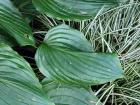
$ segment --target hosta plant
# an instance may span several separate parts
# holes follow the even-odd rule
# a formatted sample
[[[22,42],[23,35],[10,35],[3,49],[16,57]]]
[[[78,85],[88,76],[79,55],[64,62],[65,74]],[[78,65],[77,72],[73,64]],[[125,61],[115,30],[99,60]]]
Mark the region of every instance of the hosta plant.
[[[21,0],[19,3],[19,0],[0,0],[0,62],[0,105],[102,105],[102,102],[100,102],[91,88],[92,85],[101,85],[115,80],[124,76],[120,61],[118,56],[116,52],[110,53],[96,52],[92,45],[82,32],[72,28],[65,24],[62,24],[47,30],[47,33],[42,41],[38,43],[38,38],[33,36],[32,30],[37,30],[33,27],[28,24],[33,22],[34,17],[40,13],[60,20],[79,21],[94,18],[97,13],[101,10],[105,11],[110,8],[117,6],[120,2],[117,0],[94,0],[90,1],[86,0],[45,0]],[[26,61],[22,56],[15,51],[18,46],[24,46],[23,48],[27,47],[36,49],[34,60],[36,61],[37,69],[35,69],[30,66],[31,62]],[[34,15],[28,14],[25,15],[26,10],[23,9],[28,9],[29,13],[35,13]],[[42,79],[38,75],[38,71],[42,75]]]

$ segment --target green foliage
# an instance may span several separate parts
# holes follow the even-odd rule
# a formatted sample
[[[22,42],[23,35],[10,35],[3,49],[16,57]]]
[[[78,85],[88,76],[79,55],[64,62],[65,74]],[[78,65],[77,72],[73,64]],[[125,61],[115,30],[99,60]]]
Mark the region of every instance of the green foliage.
[[[85,34],[85,35],[89,40],[92,44],[93,48],[95,52],[102,52],[106,53],[110,52],[116,52],[119,56],[123,69],[125,73],[125,78],[114,81],[97,88],[94,86],[93,88],[97,89],[96,93],[95,93],[103,103],[105,105],[115,104],[118,105],[139,105],[140,103],[140,50],[140,14],[139,10],[140,8],[140,4],[139,2],[135,2],[132,0],[131,1],[130,3],[123,4],[120,6],[107,11],[107,12],[102,13],[98,13],[96,17],[93,19],[85,21],[78,22],[68,21],[59,21],[56,19],[51,19],[49,18],[45,15],[40,16],[40,19],[47,29],[48,28],[55,26],[62,23],[66,23],[71,27],[76,28]],[[36,32],[42,34],[47,32],[45,31],[37,31],[39,32]]]
[[[132,2],[132,1],[128,4],[126,4],[108,11],[104,13],[97,16],[97,18],[90,21],[88,21],[80,22],[83,24],[80,24],[81,29],[80,30],[85,33],[86,37],[89,37],[95,52],[100,52],[98,51],[105,52],[117,52],[119,56],[123,69],[125,73],[125,78],[121,79],[118,80],[109,84],[104,85],[98,90],[96,94],[100,97],[104,104],[129,105],[139,105],[140,103],[140,51],[140,3],[138,2]]]
[[[11,104],[12,105],[26,105],[24,104],[33,105],[55,105],[49,101],[48,102],[48,98],[44,95],[41,85],[38,80],[33,71],[27,62],[20,56],[8,46],[4,44],[0,44],[0,104],[3,105]]]
[[[55,79],[56,81],[60,81],[71,84],[88,85],[86,86],[91,85],[100,84],[111,81],[123,76],[123,74],[119,60],[116,54],[112,54],[92,53],[92,51],[91,46],[86,39],[85,39],[83,34],[77,31],[72,29],[65,25],[61,25],[59,26],[54,28],[50,30],[46,36],[42,45],[38,48],[36,56],[36,61],[39,68],[43,74],[47,77],[49,77]]]
[[[100,103],[97,103],[98,101],[97,97],[89,91],[91,90],[89,89],[85,89],[81,87],[64,84],[60,84],[55,82],[55,81],[50,80],[47,78],[43,80],[42,85],[43,83],[43,88],[45,92],[56,105],[96,105],[94,104],[99,105],[103,105],[99,102]]]
[[[140,105],[140,81],[140,64],[140,44],[139,40],[140,36],[140,11],[139,13],[140,3],[133,0],[130,0],[130,3],[120,5],[120,2],[124,2],[128,0],[119,1],[121,0],[46,0],[0,0],[0,105],[77,105],[107,105],[111,104],[122,105]],[[20,46],[24,46],[29,45],[35,47],[37,51],[34,58],[30,58],[36,61],[37,69],[32,69],[27,61],[9,46],[11,46],[16,50],[15,46]],[[36,17],[40,17],[39,21],[42,20],[44,25],[37,23],[36,25],[40,28],[38,32],[33,33],[44,41],[39,41],[37,37],[34,41],[32,30],[36,32],[36,28],[31,27],[31,22],[35,21]],[[42,33],[46,33],[45,38],[41,37]],[[43,75],[40,79],[37,73]],[[38,15],[37,9],[42,15]],[[45,28],[45,32],[41,30]],[[43,82],[41,78],[45,78]],[[92,85],[94,89],[90,89]],[[125,78],[122,78],[125,74]],[[72,29],[74,28],[79,30]],[[42,81],[42,84],[39,82]]]
[[[119,4],[119,1],[117,0],[89,0],[91,1],[87,0],[33,0],[33,3],[37,9],[39,11],[44,14],[46,14],[50,17],[59,19],[70,20],[68,19],[73,20],[83,20],[93,18],[98,12],[101,8],[104,8],[104,10],[108,10],[107,9],[117,5]]]
[[[0,33],[0,42],[3,43],[4,43],[12,47],[18,45],[18,44],[15,39],[11,36],[5,31],[1,29],[0,30],[1,30]]]
[[[11,0],[13,3],[19,10],[22,14],[23,16],[27,21],[28,22],[32,21],[33,18],[37,15],[38,15],[38,13],[32,3],[32,0]]]
[[[34,47],[34,39],[32,35],[32,31],[28,24],[25,21],[22,17],[18,10],[17,10],[9,0],[0,0],[0,25],[1,23],[0,28],[1,28],[5,30],[7,32],[13,37],[15,38],[20,45],[33,45]]]

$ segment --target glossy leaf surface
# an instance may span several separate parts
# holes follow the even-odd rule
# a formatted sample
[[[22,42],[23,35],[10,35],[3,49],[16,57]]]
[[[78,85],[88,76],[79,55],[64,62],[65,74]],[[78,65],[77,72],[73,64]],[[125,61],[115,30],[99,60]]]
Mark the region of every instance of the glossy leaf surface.
[[[118,0],[33,0],[33,4],[34,4],[38,11],[42,12],[43,14],[47,14],[49,16],[54,18],[68,20],[68,19],[73,20],[82,20],[89,19],[95,16],[102,7],[104,7],[104,11],[105,10],[114,6],[118,5]]]
[[[25,21],[22,17],[22,16],[19,12],[13,5],[10,1],[11,0],[0,0],[0,28],[4,29],[7,32],[14,38],[16,39],[19,44],[24,45],[34,45],[34,39],[32,35],[32,31],[28,24]]]
[[[55,104],[55,105],[103,105],[99,102],[98,102],[98,98],[94,95],[94,93],[81,87],[79,87],[63,84],[59,84],[53,81],[44,80],[43,83],[43,88],[46,93],[46,95],[50,97],[50,98]],[[97,104],[97,103],[97,102],[99,103]]]
[[[0,105],[54,105],[53,103],[49,101],[47,96],[45,96],[41,85],[35,75],[28,63],[20,56],[8,46],[4,44],[0,44]]]
[[[46,36],[43,43],[42,44],[38,49],[36,55],[36,61],[39,68],[42,73],[47,77],[53,78],[54,80],[59,81],[66,83],[73,84],[85,85],[85,86],[89,85],[93,85],[105,83],[111,81],[112,81],[123,76],[123,73],[120,62],[117,55],[116,54],[94,53],[92,52],[92,48],[90,44],[86,39],[82,33],[71,28],[65,25],[60,25],[50,30]]]

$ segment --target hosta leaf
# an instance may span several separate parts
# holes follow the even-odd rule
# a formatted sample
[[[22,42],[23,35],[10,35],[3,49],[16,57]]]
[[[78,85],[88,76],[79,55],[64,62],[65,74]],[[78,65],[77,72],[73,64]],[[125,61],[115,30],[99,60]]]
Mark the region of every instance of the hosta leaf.
[[[118,78],[122,77],[123,73],[118,57],[116,54],[94,53],[92,53],[90,44],[89,44],[87,40],[85,39],[83,34],[77,31],[72,29],[65,25],[60,25],[50,30],[46,36],[43,43],[42,44],[38,49],[36,55],[36,61],[39,68],[42,73],[46,76],[54,79],[57,81],[59,81],[67,83],[85,85],[100,84],[114,80]]]
[[[49,101],[47,96],[44,95],[42,88],[38,80],[32,70],[28,63],[21,57],[8,46],[4,44],[0,44],[0,105],[54,105],[53,103]]]
[[[87,41],[84,35],[80,32],[76,30],[72,29],[70,29],[70,27],[64,24],[61,25],[50,30],[46,36],[44,40],[44,43],[46,43],[50,45],[51,46],[57,46],[58,48],[60,47],[64,49],[74,50],[79,51],[92,52],[92,48],[91,44]]]
[[[46,93],[46,95],[50,97],[50,98],[55,104],[55,105],[103,105],[99,102],[98,102],[98,98],[94,95],[94,93],[81,87],[74,86],[63,84],[59,84],[53,81],[44,80],[43,83],[43,88]],[[97,104],[97,103],[97,102],[99,103]]]
[[[118,0],[33,0],[33,3],[37,9],[38,10],[44,14],[46,14],[51,17],[59,19],[63,19],[68,20],[68,19],[73,20],[80,20],[89,19],[95,16],[99,10],[103,7],[104,7],[104,11],[105,10],[112,7],[113,6],[114,6],[118,5]]]
[[[25,21],[22,17],[18,10],[15,8],[9,0],[0,0],[0,28],[2,28],[6,31],[13,37],[16,39],[19,44],[24,45],[34,45],[34,40],[32,35],[32,31],[28,24]]]
[[[0,43],[4,43],[8,45],[13,47],[14,46],[19,45],[15,42],[17,41],[11,36],[9,36],[9,34],[1,29],[0,30],[1,30],[0,33]]]

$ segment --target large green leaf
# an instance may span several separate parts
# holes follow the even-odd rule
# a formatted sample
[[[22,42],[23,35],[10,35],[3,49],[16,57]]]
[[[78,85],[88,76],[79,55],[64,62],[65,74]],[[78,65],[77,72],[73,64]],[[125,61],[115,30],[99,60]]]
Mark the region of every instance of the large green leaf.
[[[47,95],[46,97],[39,82],[32,70],[28,63],[20,56],[8,46],[4,44],[0,44],[0,105],[54,105],[53,103],[49,101]]]
[[[75,84],[86,85],[100,84],[114,80],[123,76],[123,72],[117,55],[115,54],[96,53],[92,53],[91,48],[91,46],[85,38],[83,34],[78,31],[74,30],[69,27],[65,25],[60,25],[50,30],[46,36],[43,43],[42,44],[38,49],[36,55],[36,61],[38,66],[40,70],[44,75],[57,81],[61,81],[62,82]]]
[[[22,17],[18,10],[15,8],[9,0],[0,0],[0,28],[2,28],[6,31],[13,37],[16,39],[19,44],[24,45],[34,45],[34,39],[32,35],[32,31],[28,24],[25,21]]]
[[[118,5],[118,0],[33,0],[33,3],[37,9],[39,11],[45,14],[46,14],[51,17],[59,19],[63,19],[68,20],[68,19],[73,20],[80,20],[89,19],[95,16],[99,10],[103,7],[104,7],[104,11],[105,10],[112,7],[113,6],[114,6]]]
[[[45,79],[43,82],[43,88],[46,93],[46,95],[50,97],[50,99],[56,104],[54,105],[103,105],[100,102],[97,104],[98,100],[98,99],[94,94],[94,93],[89,90],[87,90],[81,87],[68,85],[64,84],[59,84],[53,81],[52,81]]]

